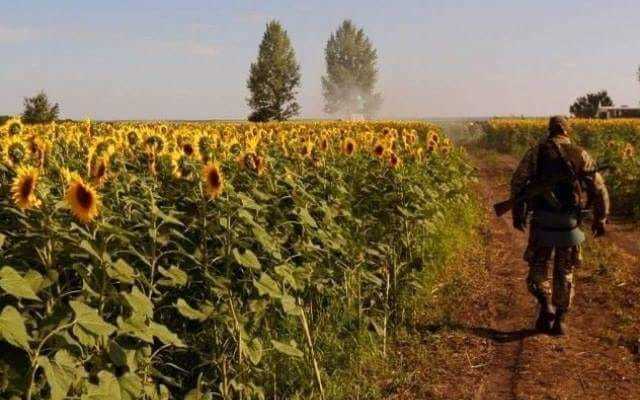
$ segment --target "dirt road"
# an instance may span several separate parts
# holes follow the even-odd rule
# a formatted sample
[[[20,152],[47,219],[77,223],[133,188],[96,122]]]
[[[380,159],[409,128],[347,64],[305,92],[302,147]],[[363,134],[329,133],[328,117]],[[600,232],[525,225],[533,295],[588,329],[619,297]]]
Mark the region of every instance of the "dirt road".
[[[603,239],[588,241],[585,251],[585,263],[576,273],[576,297],[568,318],[569,335],[557,338],[532,331],[537,311],[536,302],[526,289],[527,265],[521,260],[527,237],[512,228],[508,217],[495,218],[490,205],[507,197],[509,178],[517,163],[514,157],[470,147],[470,152],[479,172],[478,190],[486,214],[481,236],[480,253],[468,260],[475,269],[484,268],[485,275],[471,275],[467,296],[452,307],[456,309],[446,322],[425,324],[421,345],[398,349],[408,366],[416,368],[415,381],[397,389],[387,398],[398,399],[532,399],[549,400],[588,399],[640,399],[640,357],[638,353],[640,325],[640,228],[615,222],[609,226],[609,235]]]

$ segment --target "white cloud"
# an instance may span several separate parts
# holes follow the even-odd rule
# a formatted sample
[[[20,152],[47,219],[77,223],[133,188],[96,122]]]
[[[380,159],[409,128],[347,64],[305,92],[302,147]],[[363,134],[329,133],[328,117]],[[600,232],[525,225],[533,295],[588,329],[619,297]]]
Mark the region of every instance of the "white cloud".
[[[19,27],[19,28],[0,25],[0,43],[18,43],[26,41],[31,39],[35,36],[35,32],[29,28],[25,27]]]

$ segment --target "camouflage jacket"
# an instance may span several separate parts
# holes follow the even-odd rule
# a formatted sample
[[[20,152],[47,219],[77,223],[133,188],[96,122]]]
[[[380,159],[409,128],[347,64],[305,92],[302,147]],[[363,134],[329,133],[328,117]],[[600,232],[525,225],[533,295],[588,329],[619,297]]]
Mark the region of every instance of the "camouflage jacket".
[[[550,139],[563,149],[567,159],[572,165],[577,174],[584,174],[591,177],[587,180],[586,191],[589,201],[594,213],[594,220],[605,221],[609,213],[610,208],[608,191],[603,178],[600,173],[596,172],[596,166],[595,162],[589,154],[579,146],[572,144],[570,138],[565,135],[559,135]],[[534,146],[525,154],[514,174],[511,180],[511,192],[512,198],[516,198],[533,178],[537,170],[538,151],[540,144]],[[540,142],[549,140],[548,135]]]

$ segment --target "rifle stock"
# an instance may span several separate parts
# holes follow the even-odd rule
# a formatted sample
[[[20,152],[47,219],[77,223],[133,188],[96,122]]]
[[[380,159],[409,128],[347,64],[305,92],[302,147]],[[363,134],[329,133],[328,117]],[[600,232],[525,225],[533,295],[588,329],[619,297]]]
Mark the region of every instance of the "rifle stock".
[[[505,201],[494,204],[494,210],[497,216],[500,217],[510,211],[513,207],[513,201],[514,200],[510,199]]]

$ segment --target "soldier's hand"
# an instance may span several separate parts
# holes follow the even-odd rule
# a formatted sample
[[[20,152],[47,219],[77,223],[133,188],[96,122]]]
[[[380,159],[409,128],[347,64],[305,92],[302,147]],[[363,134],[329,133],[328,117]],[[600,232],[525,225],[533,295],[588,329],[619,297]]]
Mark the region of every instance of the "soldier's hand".
[[[526,228],[526,222],[524,221],[514,220],[513,223],[513,227],[518,230],[522,232],[525,232]]]
[[[599,220],[601,221],[594,221],[592,225],[592,230],[594,237],[600,237],[604,236],[606,232],[605,225],[606,221]]]

